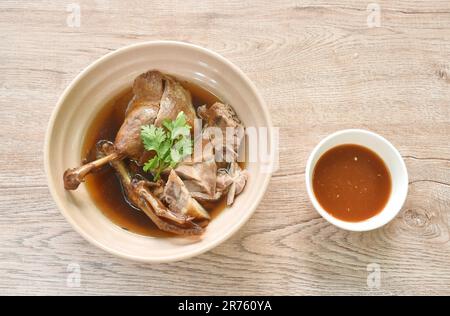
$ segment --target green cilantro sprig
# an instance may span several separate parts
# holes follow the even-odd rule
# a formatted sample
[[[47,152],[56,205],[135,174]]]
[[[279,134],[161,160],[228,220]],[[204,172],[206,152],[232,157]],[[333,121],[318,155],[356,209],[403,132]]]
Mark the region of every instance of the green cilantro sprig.
[[[187,122],[185,113],[181,111],[173,121],[167,119],[163,121],[163,127],[157,127],[154,125],[146,125],[141,127],[141,139],[144,145],[145,151],[154,151],[156,155],[144,164],[143,169],[146,172],[151,172],[154,177],[154,181],[157,181],[163,171],[174,168],[187,156],[192,154],[192,150],[193,144],[190,135],[191,126]]]

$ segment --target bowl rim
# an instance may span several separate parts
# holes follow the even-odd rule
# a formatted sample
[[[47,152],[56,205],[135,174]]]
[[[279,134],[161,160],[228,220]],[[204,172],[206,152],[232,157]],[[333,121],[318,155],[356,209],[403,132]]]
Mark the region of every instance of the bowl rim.
[[[267,175],[259,185],[259,189],[245,215],[236,223],[222,236],[202,246],[182,254],[175,254],[157,257],[150,257],[125,254],[112,248],[98,241],[86,232],[70,217],[61,200],[58,196],[50,175],[50,139],[56,120],[56,118],[68,95],[73,88],[82,81],[89,72],[102,63],[116,55],[144,47],[165,45],[169,47],[182,47],[195,50],[210,56],[218,60],[234,71],[245,81],[261,107],[262,113],[267,126],[270,143],[273,147],[272,139],[274,134],[272,120],[267,106],[264,100],[255,85],[239,67],[218,53],[198,45],[186,42],[166,40],[157,40],[136,43],[119,48],[100,57],[92,62],[80,72],[75,77],[64,90],[57,102],[55,107],[52,111],[46,131],[44,145],[44,168],[48,187],[52,197],[61,213],[74,229],[86,240],[92,244],[114,255],[126,259],[146,263],[161,263],[178,261],[190,258],[204,253],[224,242],[239,230],[248,220],[256,210],[266,191],[271,178],[272,172],[267,172]]]
[[[408,188],[409,178],[405,162],[404,161],[399,152],[392,143],[382,136],[374,132],[363,129],[343,129],[328,135],[319,142],[310,153],[305,170],[305,184],[308,196],[315,209],[322,217],[335,226],[348,231],[361,232],[374,230],[384,226],[397,216],[404,204],[408,193]],[[365,220],[357,222],[349,222],[341,220],[333,216],[329,213],[319,204],[311,185],[315,163],[313,166],[313,161],[317,156],[320,149],[330,140],[344,134],[354,134],[356,133],[363,134],[369,137],[376,138],[386,145],[398,161],[403,176],[401,180],[403,186],[405,186],[405,190],[399,192],[404,194],[400,197],[397,209],[393,211],[378,225],[369,223],[372,217]],[[370,149],[385,160],[379,152],[364,145],[361,145]],[[385,211],[385,208],[378,213],[379,214]]]

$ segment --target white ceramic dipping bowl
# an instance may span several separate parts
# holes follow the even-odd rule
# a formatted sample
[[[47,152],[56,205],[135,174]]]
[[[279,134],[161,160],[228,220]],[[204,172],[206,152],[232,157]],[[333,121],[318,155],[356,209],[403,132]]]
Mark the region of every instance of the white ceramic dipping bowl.
[[[143,262],[166,262],[184,259],[203,253],[227,239],[245,223],[255,210],[265,191],[270,179],[270,173],[261,170],[262,166],[257,162],[247,164],[249,179],[245,189],[232,206],[224,210],[211,222],[206,231],[199,240],[180,237],[166,238],[146,237],[123,230],[106,218],[93,202],[83,184],[75,191],[64,191],[62,177],[65,169],[80,165],[82,146],[87,129],[105,103],[124,89],[131,86],[135,77],[148,70],[155,69],[171,74],[194,83],[214,93],[225,102],[231,104],[245,126],[266,127],[269,135],[267,146],[271,146],[273,130],[268,110],[262,98],[246,75],[234,65],[218,54],[197,46],[180,42],[158,41],[143,43],[126,47],[113,52],[99,59],[82,71],[64,91],[50,119],[45,142],[45,168],[51,193],[58,207],[69,223],[85,238],[93,244],[113,254],[126,258]]]
[[[349,129],[336,132],[323,139],[313,150],[307,162],[305,174],[306,178],[306,186],[309,197],[313,205],[320,215],[332,224],[343,229],[354,231],[369,231],[381,227],[393,219],[398,214],[404,203],[407,195],[408,187],[408,176],[405,164],[401,156],[395,147],[388,141],[379,135],[369,131],[357,129]],[[384,209],[376,215],[366,220],[358,222],[348,222],[335,218],[322,208],[317,199],[314,193],[312,184],[314,169],[317,162],[323,154],[332,148],[344,144],[354,144],[363,146],[370,149],[381,157],[390,172],[392,184],[390,197]]]

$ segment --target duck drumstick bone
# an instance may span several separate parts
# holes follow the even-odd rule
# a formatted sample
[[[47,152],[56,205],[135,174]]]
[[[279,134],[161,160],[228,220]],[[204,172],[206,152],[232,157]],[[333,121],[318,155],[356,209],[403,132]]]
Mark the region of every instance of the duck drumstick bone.
[[[104,165],[119,158],[120,156],[118,153],[114,152],[111,154],[86,164],[77,168],[73,168],[67,169],[64,173],[64,188],[67,190],[74,190],[78,187],[81,182],[83,182],[86,175],[100,168]]]

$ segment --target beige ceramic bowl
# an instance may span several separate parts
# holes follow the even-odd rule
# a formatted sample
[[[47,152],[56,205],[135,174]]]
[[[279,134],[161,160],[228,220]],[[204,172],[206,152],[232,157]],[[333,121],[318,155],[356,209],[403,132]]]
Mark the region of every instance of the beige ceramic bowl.
[[[129,259],[145,262],[165,262],[179,260],[200,254],[212,248],[227,239],[245,223],[255,210],[265,191],[270,179],[270,174],[262,171],[261,163],[248,163],[249,180],[244,191],[236,200],[232,207],[228,208],[212,221],[200,241],[180,237],[166,238],[146,237],[123,230],[106,218],[93,202],[83,184],[75,191],[64,191],[62,177],[65,168],[79,166],[81,158],[81,150],[86,130],[107,100],[132,84],[134,78],[141,73],[150,69],[157,69],[190,81],[208,89],[233,106],[238,115],[246,126],[267,127],[271,137],[273,132],[269,114],[265,104],[255,87],[245,74],[234,65],[219,55],[206,49],[194,45],[178,42],[159,41],[138,44],[120,49],[97,60],[78,75],[63,93],[50,119],[45,142],[45,167],[51,193],[61,212],[76,230],[87,240],[110,253]],[[268,146],[272,146],[270,136]]]
[[[348,129],[333,133],[321,141],[313,150],[307,162],[305,173],[305,179],[307,191],[310,199],[313,205],[320,215],[332,224],[343,229],[354,231],[367,231],[379,228],[391,221],[398,213],[401,209],[407,197],[408,185],[408,175],[405,163],[397,149],[387,140],[381,136],[370,131],[358,129]],[[316,164],[322,155],[330,149],[343,144],[354,144],[364,146],[375,152],[383,160],[387,167],[391,176],[391,192],[388,201],[383,209],[376,215],[363,221],[355,222],[349,222],[338,219],[329,214],[319,203],[313,191],[313,183],[314,169]]]

